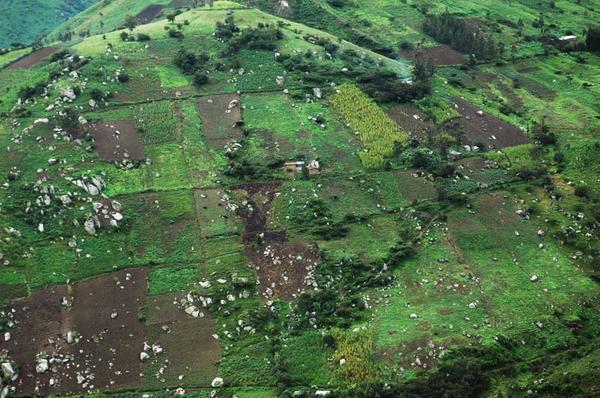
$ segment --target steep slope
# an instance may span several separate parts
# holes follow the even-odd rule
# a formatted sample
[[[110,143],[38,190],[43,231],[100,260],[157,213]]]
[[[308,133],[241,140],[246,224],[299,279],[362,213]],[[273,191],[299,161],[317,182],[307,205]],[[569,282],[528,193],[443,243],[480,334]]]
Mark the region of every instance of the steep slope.
[[[112,31],[155,2],[112,0],[83,13],[74,39],[28,55],[25,49],[0,56],[0,304],[9,310],[0,312],[1,393],[59,395],[125,391],[122,395],[164,394],[249,398],[330,397],[586,397],[598,395],[597,362],[600,333],[598,285],[589,275],[600,275],[598,228],[600,213],[593,189],[598,176],[600,56],[584,52],[437,69],[437,75],[405,83],[413,68],[317,29],[229,1],[187,10],[170,21],[162,17],[187,2],[178,0],[159,10],[150,24]],[[339,15],[323,28],[345,34],[343,14],[368,2],[314,2],[313,18],[323,10]],[[401,1],[373,1],[394,16]],[[374,21],[368,30],[390,25]],[[362,12],[374,18],[381,10]]]
[[[97,0],[31,0],[9,1],[0,1],[0,48],[9,46],[13,43],[20,43],[29,44],[38,36],[48,33],[61,23],[93,4]]]

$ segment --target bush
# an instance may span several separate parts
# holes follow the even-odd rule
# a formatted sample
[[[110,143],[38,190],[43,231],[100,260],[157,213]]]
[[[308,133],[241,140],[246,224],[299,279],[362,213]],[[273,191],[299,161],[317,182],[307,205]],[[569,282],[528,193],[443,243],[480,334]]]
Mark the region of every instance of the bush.
[[[168,30],[168,36],[172,38],[183,38],[184,36],[183,32],[182,32],[179,30],[171,28],[171,29]]]
[[[24,101],[25,100],[30,99],[36,96],[42,95],[45,91],[46,89],[46,85],[44,82],[40,82],[33,86],[34,87],[28,86],[24,87],[20,90],[19,94],[19,98]]]
[[[580,185],[576,187],[574,191],[575,196],[583,198],[588,198],[590,192],[588,187],[583,185]]]
[[[600,26],[595,27],[588,27],[586,35],[586,45],[588,50],[592,52],[600,52]]]
[[[240,35],[232,37],[229,41],[229,46],[226,53],[229,55],[237,53],[242,48],[246,48],[256,50],[265,50],[272,51],[277,48],[276,41],[283,39],[283,32],[278,27],[265,26],[260,26],[256,28],[246,28]]]
[[[198,86],[201,86],[207,83],[208,83],[209,79],[208,75],[202,72],[196,72],[196,74],[194,76],[194,84]]]
[[[96,88],[90,90],[90,97],[96,101],[101,101],[104,97],[104,93],[100,90]]]

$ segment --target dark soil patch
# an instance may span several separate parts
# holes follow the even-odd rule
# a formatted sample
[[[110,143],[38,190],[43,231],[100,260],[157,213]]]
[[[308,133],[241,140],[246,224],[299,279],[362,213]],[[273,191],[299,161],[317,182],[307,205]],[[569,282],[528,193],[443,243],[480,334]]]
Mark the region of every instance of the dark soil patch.
[[[116,161],[129,160],[140,161],[145,159],[144,151],[144,147],[139,137],[133,121],[129,120],[123,120],[119,121],[113,121],[93,123],[90,127],[90,131],[94,138],[96,150],[101,159],[109,161]]]
[[[145,299],[147,270],[143,268],[122,271],[76,284],[70,292],[65,285],[37,291],[31,296],[14,304],[18,325],[7,347],[9,354],[21,368],[20,376],[15,384],[19,394],[33,395],[36,388],[44,395],[72,392],[82,393],[92,389],[111,390],[127,388],[138,385],[140,369],[139,354],[146,336],[143,325],[138,319],[138,308],[143,306]],[[35,371],[36,355],[44,351],[51,361],[49,370],[41,375]],[[69,331],[76,331],[81,337],[79,343],[69,345],[65,337]],[[62,305],[63,298],[72,303],[71,307]],[[49,386],[50,379],[54,380],[54,386]]]
[[[37,375],[35,368],[35,357],[40,352],[59,352],[65,354],[68,350],[65,343],[61,341],[65,331],[67,311],[61,304],[61,298],[67,296],[67,290],[64,285],[36,291],[31,296],[6,307],[15,310],[14,314],[17,325],[15,329],[11,331],[12,337],[9,342],[4,342],[4,339],[0,339],[0,351],[7,350],[9,356],[19,367],[19,379],[11,384],[16,387],[18,395],[32,395],[37,386],[47,386],[51,375]],[[48,392],[48,387],[40,387],[40,393]]]
[[[516,67],[517,72],[522,73],[530,73],[539,71],[542,69],[538,66],[521,66],[517,68]]]
[[[190,318],[174,304],[175,296],[146,297],[148,273],[147,267],[123,270],[78,283],[70,287],[63,285],[36,291],[31,296],[13,303],[6,309],[13,309],[17,325],[9,342],[0,341],[0,351],[7,350],[9,355],[19,366],[19,379],[13,383],[19,395],[31,396],[39,394],[43,396],[71,393],[86,393],[93,390],[110,391],[139,388],[149,382],[139,375],[158,364],[169,363],[165,375],[174,381],[169,386],[181,385],[177,377],[184,374],[187,385],[207,386],[217,373],[216,364],[219,359],[219,347],[212,335],[215,331],[214,323],[207,312],[204,318]],[[144,363],[140,362],[140,354],[144,349],[144,342],[160,345],[164,351],[156,356],[148,349],[151,359]],[[35,372],[36,357],[41,352],[45,353],[50,361],[50,369],[42,374]],[[68,331],[75,331],[80,337],[78,342],[69,345],[66,338]],[[64,299],[71,305],[63,305]],[[51,378],[55,385],[49,385]]]
[[[531,93],[535,96],[539,98],[549,100],[554,99],[556,95],[555,91],[552,90],[532,79],[524,76],[519,76],[514,80],[519,86],[525,89]]]
[[[58,47],[47,47],[36,51],[28,55],[9,65],[6,69],[27,69],[32,67],[40,63],[41,61],[59,51],[61,49]]]
[[[407,132],[412,136],[421,139],[427,138],[426,132],[434,128],[434,123],[428,120],[426,115],[422,111],[412,104],[401,104],[403,105],[396,106],[390,109],[386,112],[391,119],[395,121],[402,130]]]
[[[182,382],[178,376],[182,376],[186,386],[208,387],[213,379],[217,374],[217,364],[220,359],[220,349],[217,340],[212,336],[215,332],[215,325],[208,312],[204,311],[204,318],[194,318],[188,315],[174,304],[179,298],[180,294],[171,294],[149,298],[146,310],[149,335],[153,343],[158,343],[164,350],[164,354],[143,365],[146,378],[154,379],[154,381],[146,380],[146,384],[160,384],[161,388],[181,386]],[[164,371],[159,378],[165,382],[158,380],[154,373],[157,369],[164,366]]]
[[[420,56],[422,56],[424,60],[430,61],[434,66],[457,65],[463,65],[467,62],[467,58],[461,53],[447,46],[443,45],[442,46],[406,51],[408,50],[401,51],[401,55],[405,58],[415,61]]]
[[[264,183],[248,184],[236,187],[235,188],[240,194],[248,197],[248,206],[241,206],[238,211],[238,215],[243,219],[245,226],[244,237],[244,242],[248,244],[256,241],[258,235],[269,232],[267,229],[267,225],[271,204],[278,190],[281,186],[281,182],[271,182],[269,183]],[[274,234],[269,235],[281,238],[282,233],[284,237],[286,232],[278,231]]]
[[[153,4],[148,6],[137,15],[136,17],[140,24],[146,24],[153,21],[160,13],[164,7],[164,5],[159,5]]]
[[[83,369],[90,368],[94,376],[93,386],[102,390],[109,390],[136,387],[140,382],[141,364],[139,358],[146,336],[145,328],[138,315],[140,309],[145,305],[148,273],[147,267],[116,272],[75,285],[73,289],[73,307],[68,318],[70,330],[75,330],[82,335],[80,343],[74,346],[77,364]],[[78,389],[76,377],[62,387],[67,387],[66,391],[73,391]]]
[[[245,254],[254,270],[257,276],[262,297],[267,300],[277,298],[288,300],[294,298],[298,293],[311,286],[312,271],[320,259],[317,253],[306,244],[299,241],[289,242],[286,231],[280,231],[268,230],[267,225],[271,204],[281,184],[280,182],[258,184],[249,184],[237,187],[238,194],[247,198],[248,206],[241,206],[237,214],[244,220],[245,228],[243,237],[246,245]],[[263,242],[257,246],[253,244],[258,241]]]
[[[239,141],[242,137],[242,131],[238,124],[242,119],[240,100],[240,96],[236,94],[226,94],[206,97],[199,100],[199,109],[203,123],[203,131],[208,145],[213,148],[222,148],[227,144],[233,141]],[[237,106],[229,106],[236,103],[233,101],[237,101]]]
[[[519,128],[477,108],[461,98],[454,97],[453,100],[461,117],[453,120],[445,125],[446,129],[458,136],[462,143],[468,145],[484,145],[488,149],[499,149],[528,143],[528,139],[525,135]]]
[[[245,253],[257,275],[262,296],[266,299],[278,298],[285,300],[291,299],[311,285],[311,276],[320,259],[318,255],[307,245],[301,242],[287,242],[268,244],[254,248],[250,247],[246,248]]]

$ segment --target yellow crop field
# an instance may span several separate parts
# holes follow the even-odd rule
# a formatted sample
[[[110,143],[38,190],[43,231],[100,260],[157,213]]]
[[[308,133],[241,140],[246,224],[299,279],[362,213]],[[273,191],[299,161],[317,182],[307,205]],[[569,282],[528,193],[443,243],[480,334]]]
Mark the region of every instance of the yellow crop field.
[[[357,87],[352,85],[343,85],[330,99],[334,109],[340,114],[345,123],[358,133],[361,141],[366,151],[359,154],[364,167],[372,169],[383,168],[386,162],[386,158],[393,156],[400,148],[406,145],[409,139],[409,135],[401,130],[394,121],[390,119],[384,111],[370,98]]]

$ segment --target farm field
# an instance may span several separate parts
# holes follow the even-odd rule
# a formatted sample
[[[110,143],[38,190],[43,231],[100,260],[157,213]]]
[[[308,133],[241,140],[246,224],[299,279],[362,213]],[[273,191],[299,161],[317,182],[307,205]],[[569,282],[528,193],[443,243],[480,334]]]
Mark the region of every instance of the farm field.
[[[274,1],[99,0],[37,40],[9,46],[0,53],[0,398],[39,396],[59,397],[402,398],[594,397],[600,395],[600,309],[598,289],[600,278],[600,37],[600,3],[593,1],[402,1],[304,0]]]

